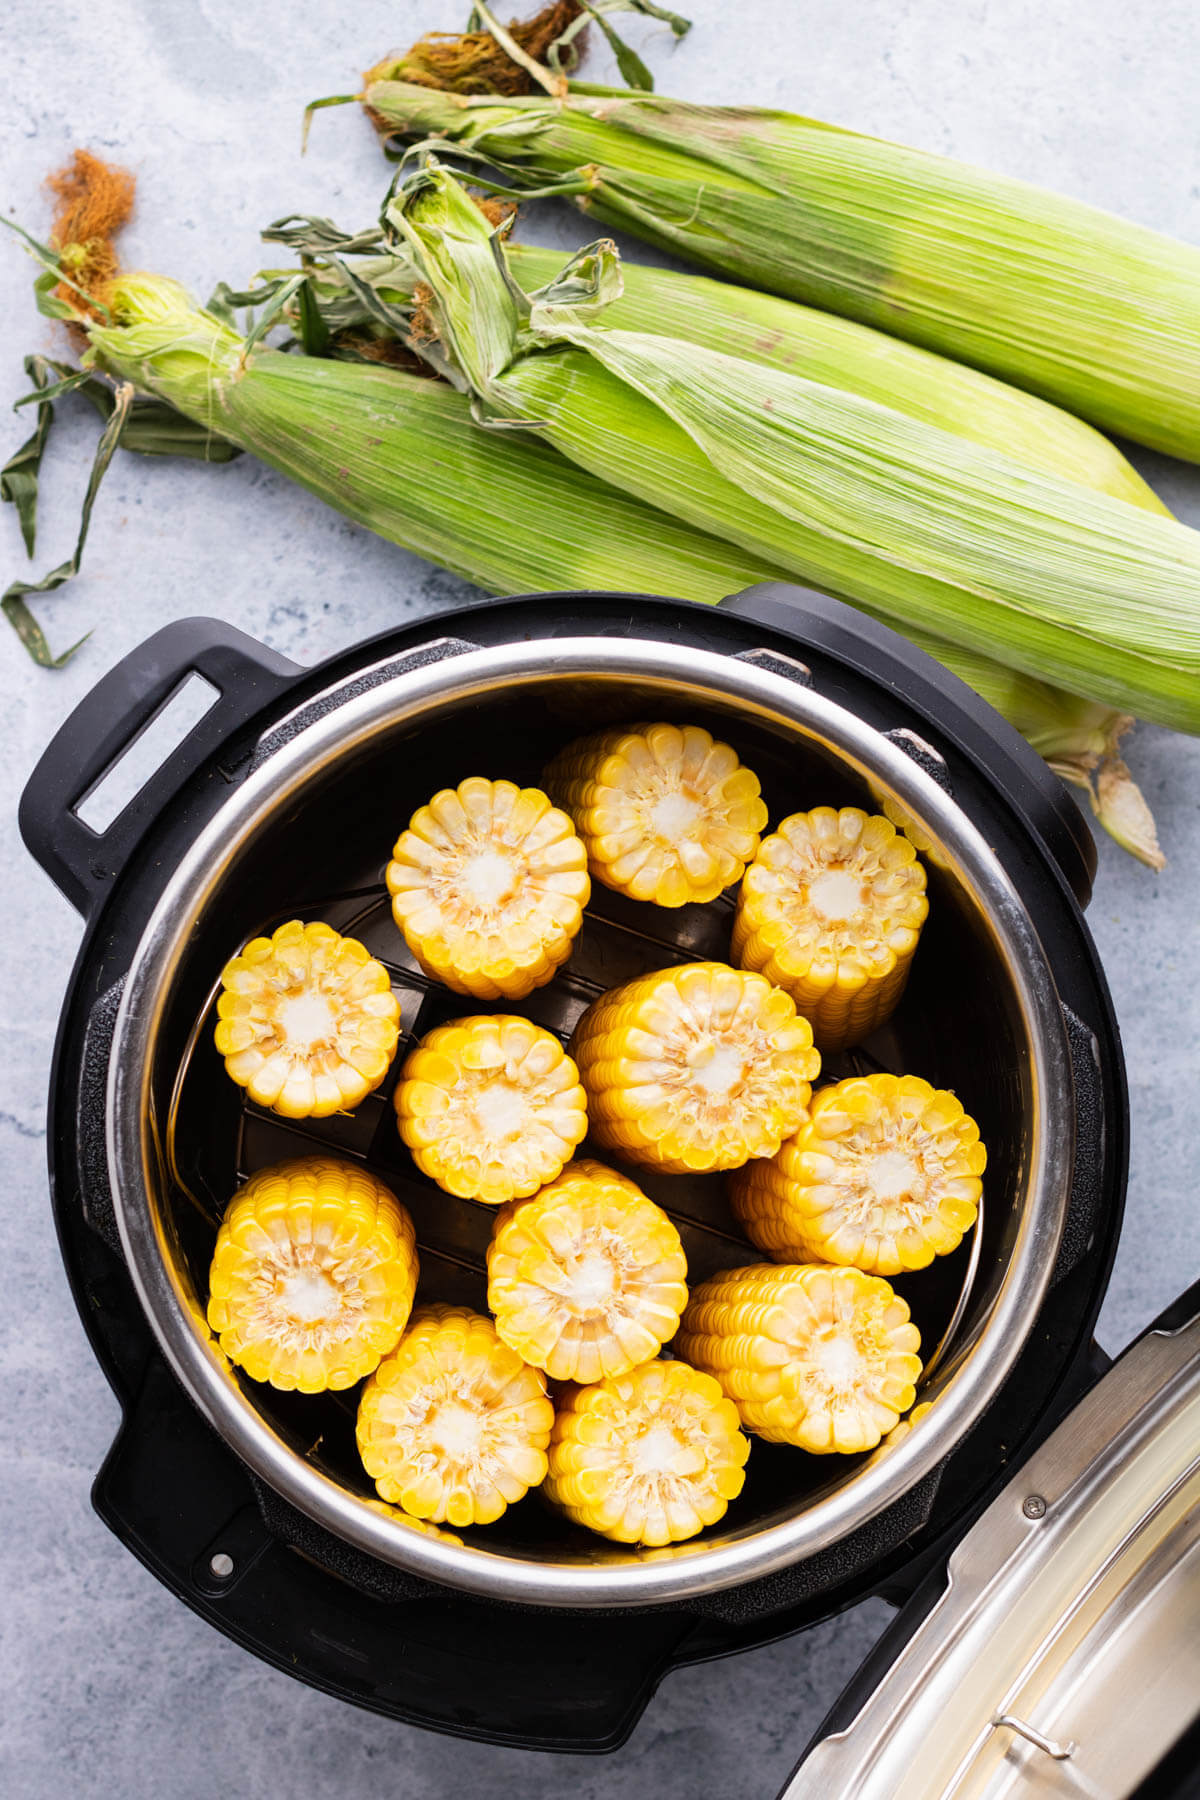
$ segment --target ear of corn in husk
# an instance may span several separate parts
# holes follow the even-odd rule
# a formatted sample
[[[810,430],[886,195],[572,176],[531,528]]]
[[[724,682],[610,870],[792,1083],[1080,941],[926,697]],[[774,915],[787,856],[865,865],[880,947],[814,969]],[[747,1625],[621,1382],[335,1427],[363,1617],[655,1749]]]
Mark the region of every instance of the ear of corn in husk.
[[[807,1020],[799,1015],[790,996],[761,977],[714,962],[698,962],[646,975],[602,996],[581,1016],[570,1044],[588,1099],[592,1136],[622,1156],[670,1174],[736,1168],[753,1157],[772,1156],[805,1116],[820,1061]]]
[[[549,1471],[543,1490],[547,1499],[575,1522],[618,1542],[655,1546],[686,1540],[720,1519],[743,1486],[750,1445],[740,1430],[737,1412],[716,1381],[678,1361],[658,1359],[592,1385],[572,1389],[559,1405],[549,1451]]]
[[[1039,393],[1096,424],[1170,454],[1200,461],[1200,249],[1025,183],[781,111],[694,104],[575,83],[566,96],[460,96],[396,80],[403,62],[389,58],[367,73],[361,100],[381,132],[415,141],[446,139],[502,173],[513,191],[563,192],[597,220],[620,226],[735,280],[842,314],[985,369]]]
[[[687,1265],[679,1235],[669,1217],[628,1178],[598,1162],[580,1158],[533,1197],[505,1209],[497,1219],[488,1253],[488,1302],[501,1338],[526,1360],[556,1379],[586,1383],[621,1374],[652,1357],[675,1333],[687,1296]]]
[[[778,578],[779,569],[589,479],[524,433],[498,437],[475,426],[467,399],[451,387],[396,368],[285,354],[263,345],[251,348],[243,336],[191,301],[183,288],[165,276],[123,275],[107,291],[111,321],[80,318],[99,368],[164,399],[386,538],[496,592],[629,588],[712,602],[754,580]]]
[[[547,790],[573,819],[587,849],[589,870],[598,880],[630,897],[670,907],[711,901],[742,877],[746,864],[759,849],[759,832],[768,820],[756,775],[741,765],[735,752],[699,726],[660,724],[622,728],[574,741],[555,758],[543,775]]]
[[[557,285],[530,302],[519,301],[499,264],[488,225],[450,174],[430,162],[407,178],[388,211],[412,247],[433,296],[427,309],[439,335],[439,352],[494,420],[528,425],[590,471],[786,566],[795,574],[940,635],[964,640],[1031,672],[1133,704],[1145,717],[1183,729],[1200,730],[1200,535],[1173,521],[1027,468],[1009,458],[840,390],[667,338],[607,329],[596,318],[621,281],[614,247],[600,245],[571,259]]]
[[[885,405],[912,418],[1014,456],[1026,464],[1162,514],[1170,511],[1124,455],[1100,432],[1069,412],[972,368],[851,321],[769,294],[698,275],[630,263],[622,262],[622,291],[609,302],[603,319],[610,327],[674,338],[805,377]],[[329,329],[334,353],[344,340],[347,354],[359,354],[374,341],[379,355],[400,342],[386,315],[394,308],[397,324],[414,310],[419,278],[410,250],[389,226],[347,237],[326,221],[296,217],[271,226],[263,235],[300,253],[309,274],[308,295]],[[505,238],[506,256],[514,278],[529,295],[553,283],[564,263],[561,251]],[[286,310],[298,330],[303,329],[299,303],[293,299]]]
[[[1011,456],[1028,466],[1165,515],[1168,509],[1123,455],[1097,431],[1059,408],[963,365],[842,319],[776,297],[694,275],[624,263],[621,290],[605,311],[606,322],[630,330],[670,336],[824,382]],[[1099,822],[1125,849],[1153,868],[1164,866],[1152,815],[1117,749],[1132,715],[1071,693],[959,644],[925,633],[905,618],[904,633],[962,678],[1008,719],[1067,781],[1083,789]],[[401,341],[380,317],[380,308],[411,312],[418,282],[411,253],[393,234],[375,231],[347,238],[324,220],[286,220],[264,234],[303,253],[313,303],[328,324],[334,355],[392,354]],[[506,253],[514,275],[528,292],[550,282],[562,266],[558,251],[510,241]],[[351,253],[359,256],[352,283],[343,265]],[[379,296],[371,306],[361,297],[364,288]]]
[[[394,1096],[400,1133],[420,1169],[449,1193],[494,1205],[530,1195],[559,1175],[587,1131],[586,1101],[575,1066],[552,1034],[519,1017],[500,1014],[456,1019],[427,1033],[404,1062]]]
[[[395,919],[422,968],[454,991],[482,998],[520,998],[551,979],[570,954],[590,893],[585,850],[568,817],[539,790],[473,776],[454,789],[444,789],[417,812],[395,846],[385,874]]]
[[[987,1156],[977,1127],[954,1095],[914,1076],[879,1074],[838,1082],[816,1094],[806,1121],[772,1160],[753,1162],[729,1178],[732,1209],[753,1243],[780,1262],[827,1262],[887,1277],[922,1268],[955,1249],[976,1220]]]
[[[732,957],[742,967],[756,970],[790,994],[809,1023],[823,1053],[859,1041],[885,1021],[899,1001],[928,909],[925,872],[910,842],[886,818],[851,807],[820,807],[788,817],[763,843],[739,890],[732,940]]]
[[[410,1314],[417,1278],[415,1236],[409,1215],[382,1182],[363,1169],[330,1156],[318,1155],[282,1163],[253,1174],[232,1200],[220,1229],[211,1265],[207,1318],[225,1353],[255,1380],[308,1393],[349,1387],[371,1372],[398,1340]]]
[[[290,1118],[322,1117],[354,1107],[383,1081],[394,1055],[399,1035],[400,1009],[385,968],[356,940],[342,937],[326,923],[291,921],[267,937],[254,938],[222,971],[215,1042],[230,1075],[258,1103]]]
[[[543,1377],[501,1342],[490,1319],[467,1309],[437,1305],[420,1309],[398,1345],[366,1383],[359,1405],[356,1431],[359,1454],[380,1495],[418,1519],[460,1527],[491,1523],[546,1475],[546,1455],[554,1414]]]
[[[628,588],[710,602],[756,581],[779,578],[780,569],[737,546],[715,539],[602,483],[523,433],[494,434],[475,427],[467,395],[398,369],[282,354],[246,338],[192,302],[178,284],[163,276],[120,276],[102,292],[108,315],[102,319],[74,292],[70,312],[91,343],[88,360],[113,377],[161,400],[210,433],[253,453],[368,528],[496,592]],[[977,650],[939,640],[906,619],[903,627],[917,642],[983,690],[1021,730],[1036,725],[1043,754],[1083,762],[1100,821],[1145,860],[1157,860],[1152,826],[1135,785],[1112,748],[1125,716],[986,659]],[[489,496],[486,508],[463,500],[474,493]]]
[[[745,1427],[770,1441],[792,1444],[818,1454],[859,1452],[874,1448],[912,1405],[921,1368],[918,1329],[910,1322],[908,1307],[884,1280],[852,1268],[789,1264],[759,1265],[725,1271],[694,1289],[676,1342],[679,1354],[694,1366],[713,1375],[736,1406]]]

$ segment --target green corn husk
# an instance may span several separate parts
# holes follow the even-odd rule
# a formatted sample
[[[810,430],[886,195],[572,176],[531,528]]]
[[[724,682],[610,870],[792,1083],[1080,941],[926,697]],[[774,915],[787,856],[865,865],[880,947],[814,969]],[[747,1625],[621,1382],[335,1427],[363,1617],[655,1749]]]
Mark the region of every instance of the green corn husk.
[[[429,289],[439,360],[494,421],[527,426],[595,475],[830,590],[919,629],[1165,724],[1200,732],[1200,535],[1175,522],[1047,474],[845,391],[669,338],[610,329],[592,320],[619,288],[618,257],[610,244],[579,253],[550,288],[526,299],[508,273],[486,222],[448,172],[431,165],[409,177],[390,208],[395,227],[406,236]]]
[[[907,634],[948,666],[1012,724],[1063,780],[1084,791],[1099,823],[1114,840],[1146,865],[1159,870],[1165,865],[1152,812],[1117,748],[1133,719],[1097,702],[1089,701],[1014,670],[959,645],[949,647],[911,632]]]
[[[973,167],[780,111],[694,105],[656,95],[572,83],[564,98],[463,96],[396,80],[404,59],[387,59],[368,72],[360,99],[381,133],[405,142],[442,139],[500,172],[510,191],[567,193],[596,220],[621,227],[735,280],[842,314],[989,371],[1056,402],[1103,428],[1173,455],[1200,461],[1200,250],[1068,198]]]
[[[843,319],[766,294],[700,276],[626,263],[622,265],[623,290],[605,312],[605,325],[676,338],[794,373],[890,406],[908,416],[1017,456],[1023,463],[1163,514],[1169,510],[1123,455],[1101,433],[1057,407],[970,368]],[[353,285],[342,264],[328,257],[338,238],[327,220],[284,221],[263,235],[318,259],[309,287],[331,331],[385,330],[362,287],[389,306],[410,309],[418,273],[401,240],[388,255],[357,255]],[[510,270],[527,293],[551,281],[562,267],[562,253],[510,240],[506,247]],[[364,245],[372,233],[341,238],[341,245]]]
[[[399,369],[286,354],[260,345],[249,349],[246,338],[191,301],[185,290],[169,278],[138,274],[119,277],[105,295],[113,320],[82,319],[96,363],[105,372],[159,398],[284,474],[380,535],[498,593],[567,587],[656,592],[712,602],[750,581],[779,578],[773,565],[698,532],[580,474],[528,434],[492,434],[475,426],[465,398],[447,385]]]
[[[222,439],[251,452],[370,530],[496,593],[581,588],[643,591],[710,603],[759,580],[780,578],[778,570],[734,545],[709,537],[599,482],[526,433],[490,432],[473,422],[470,400],[451,386],[393,368],[292,355],[248,342],[165,277],[121,277],[106,295],[111,320],[80,319],[91,343],[90,359],[111,375],[159,398]],[[1152,819],[1116,748],[1129,716],[1022,675],[917,630],[907,635],[982,692],[1019,730],[1036,732],[1038,751],[1085,788],[1100,824],[1150,867],[1163,866]]]

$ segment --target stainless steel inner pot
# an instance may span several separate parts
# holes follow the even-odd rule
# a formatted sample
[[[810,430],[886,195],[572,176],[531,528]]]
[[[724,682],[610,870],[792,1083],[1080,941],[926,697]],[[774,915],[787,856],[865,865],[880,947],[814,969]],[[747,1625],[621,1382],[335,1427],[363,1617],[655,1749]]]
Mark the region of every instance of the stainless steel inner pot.
[[[972,823],[905,749],[804,685],[802,669],[775,655],[726,656],[666,642],[577,636],[477,650],[444,641],[357,675],[266,735],[253,767],[168,880],[129,970],[115,1031],[107,1094],[109,1174],[121,1239],[140,1298],[166,1356],[196,1405],[256,1474],[313,1520],[369,1554],[444,1584],[496,1598],[550,1606],[623,1606],[677,1600],[758,1578],[833,1545],[895,1501],[950,1454],[985,1409],[1021,1350],[1051,1277],[1069,1195],[1075,1126],[1067,1039],[1051,970],[1018,893]],[[638,1553],[560,1525],[535,1495],[462,1542],[400,1522],[379,1508],[353,1454],[353,1397],[279,1395],[246,1380],[222,1357],[205,1324],[206,1270],[218,1219],[240,1175],[303,1147],[288,1124],[245,1108],[214,1053],[208,1011],[221,965],[250,936],[292,915],[353,927],[392,968],[407,1034],[475,1006],[421,979],[386,911],[381,877],[392,843],[418,804],[471,772],[535,783],[547,754],[584,728],[650,717],[696,720],[723,736],[761,776],[773,823],[802,806],[892,801],[914,821],[930,872],[931,914],[900,1013],[864,1050],[865,1065],[911,1070],[955,1090],[980,1121],[990,1157],[979,1237],[932,1272],[898,1280],[933,1346],[966,1296],[941,1360],[920,1396],[932,1410],[867,1458],[823,1458],[755,1442],[746,1493],[718,1528],[687,1545]],[[558,979],[524,1003],[530,1014],[565,1033],[591,996],[643,968],[725,952],[729,903],[665,913],[599,891],[577,952]],[[369,1159],[415,1215],[425,1295],[482,1303],[481,1263],[492,1212],[442,1194],[415,1173],[393,1131],[387,1090],[350,1119],[305,1124],[300,1135]],[[761,1258],[737,1236],[718,1177],[649,1179],[633,1173],[678,1220],[694,1274]],[[864,1064],[831,1061],[832,1076]]]

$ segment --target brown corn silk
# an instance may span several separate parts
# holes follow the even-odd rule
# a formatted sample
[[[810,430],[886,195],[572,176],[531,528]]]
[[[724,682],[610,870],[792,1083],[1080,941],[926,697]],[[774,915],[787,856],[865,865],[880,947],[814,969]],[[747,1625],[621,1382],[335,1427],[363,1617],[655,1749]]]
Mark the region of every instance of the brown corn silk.
[[[60,282],[55,297],[75,306],[82,305],[80,289],[84,295],[97,294],[118,272],[118,260],[113,241],[132,214],[136,183],[132,172],[107,163],[86,149],[76,149],[70,163],[49,176],[46,184],[57,200],[50,239],[75,287]]]
[[[486,29],[461,33],[431,32],[424,35],[394,62],[404,80],[427,88],[463,94],[499,94],[517,96],[537,91],[537,84],[528,71],[510,57],[494,36]],[[509,21],[508,36],[534,61],[543,63],[551,47],[583,10],[578,0],[556,0],[527,21]]]

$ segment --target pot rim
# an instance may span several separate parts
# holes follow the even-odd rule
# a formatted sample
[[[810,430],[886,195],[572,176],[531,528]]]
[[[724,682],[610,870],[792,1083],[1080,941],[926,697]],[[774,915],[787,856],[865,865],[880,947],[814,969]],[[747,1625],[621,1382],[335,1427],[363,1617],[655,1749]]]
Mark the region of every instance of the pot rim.
[[[114,1030],[106,1097],[108,1171],[119,1234],[137,1294],[167,1361],[202,1414],[257,1476],[311,1519],[363,1552],[430,1580],[494,1599],[560,1607],[625,1606],[680,1601],[768,1575],[844,1538],[901,1497],[948,1456],[984,1410],[1015,1361],[1050,1282],[1070,1192],[1074,1130],[1069,1045],[1052,972],[1020,896],[983,837],[928,773],[871,725],[787,676],[738,657],[654,640],[580,637],[526,641],[464,652],[387,678],[335,704],[262,760],[199,833],[162,890],[129,967]],[[493,695],[503,687],[581,677],[661,682],[703,701],[723,701],[832,747],[863,776],[883,780],[946,854],[981,913],[1010,974],[1031,1053],[1032,1110],[1027,1195],[993,1305],[939,1372],[937,1397],[920,1430],[881,1446],[848,1482],[834,1482],[783,1522],[653,1551],[610,1549],[606,1561],[593,1565],[530,1559],[438,1538],[394,1520],[316,1469],[290,1448],[246,1397],[169,1254],[154,1199],[157,1155],[151,1112],[152,1043],[169,987],[207,897],[220,884],[239,849],[319,771],[372,737],[438,711],[446,702]]]

